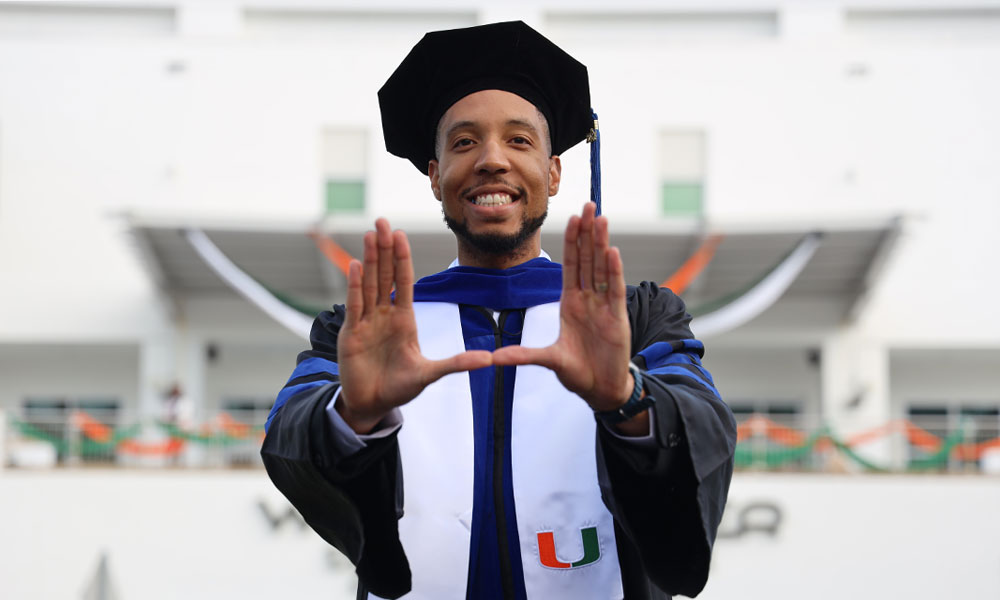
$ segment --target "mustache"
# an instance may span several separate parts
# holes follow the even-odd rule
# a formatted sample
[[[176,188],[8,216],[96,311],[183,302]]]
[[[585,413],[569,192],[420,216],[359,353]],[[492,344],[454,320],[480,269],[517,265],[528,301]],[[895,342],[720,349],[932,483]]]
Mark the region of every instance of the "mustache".
[[[486,186],[501,186],[513,191],[520,197],[524,195],[526,191],[523,187],[515,185],[509,182],[502,177],[492,176],[490,177],[483,177],[476,181],[474,185],[464,188],[460,193],[462,198],[469,196],[476,189]]]

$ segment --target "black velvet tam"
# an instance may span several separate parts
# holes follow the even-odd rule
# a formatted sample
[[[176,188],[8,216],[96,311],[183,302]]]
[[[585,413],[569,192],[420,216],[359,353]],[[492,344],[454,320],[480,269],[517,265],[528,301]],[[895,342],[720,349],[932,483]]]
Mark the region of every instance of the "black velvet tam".
[[[433,159],[436,128],[443,114],[458,100],[477,91],[496,89],[514,93],[535,105],[547,119],[551,138],[552,154],[558,155],[586,138],[593,125],[587,68],[522,21],[515,21],[427,33],[410,52],[378,93],[386,148],[390,153],[410,160],[422,173],[427,174],[429,161]]]

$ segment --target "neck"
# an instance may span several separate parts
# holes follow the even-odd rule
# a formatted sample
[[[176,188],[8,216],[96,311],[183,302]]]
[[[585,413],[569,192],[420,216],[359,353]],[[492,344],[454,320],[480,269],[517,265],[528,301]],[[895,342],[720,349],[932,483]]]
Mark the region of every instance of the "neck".
[[[524,263],[541,255],[540,236],[536,234],[527,240],[520,246],[512,251],[505,253],[492,253],[484,252],[458,237],[458,261],[461,266],[468,266],[493,269],[507,269]]]

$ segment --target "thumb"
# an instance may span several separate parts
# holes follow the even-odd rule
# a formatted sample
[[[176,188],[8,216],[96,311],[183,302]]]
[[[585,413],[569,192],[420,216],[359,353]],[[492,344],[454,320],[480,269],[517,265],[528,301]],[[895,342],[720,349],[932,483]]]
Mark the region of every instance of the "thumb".
[[[424,385],[428,385],[448,374],[473,370],[493,365],[493,354],[484,350],[475,350],[461,353],[445,359],[428,361]]]
[[[537,365],[556,370],[560,362],[559,355],[556,351],[555,346],[549,346],[542,348],[531,348],[518,345],[511,345],[499,349],[493,352],[493,364],[505,366],[520,365]]]

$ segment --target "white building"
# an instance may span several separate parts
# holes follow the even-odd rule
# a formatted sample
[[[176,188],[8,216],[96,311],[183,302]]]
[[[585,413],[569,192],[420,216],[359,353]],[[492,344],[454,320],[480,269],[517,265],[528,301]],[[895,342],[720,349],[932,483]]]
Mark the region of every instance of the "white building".
[[[384,152],[375,92],[425,31],[510,19],[524,19],[589,66],[594,105],[601,118],[604,207],[631,280],[665,281],[708,239],[722,235],[708,264],[683,295],[692,309],[728,305],[736,314],[732,322],[705,329],[706,365],[742,420],[757,412],[747,433],[828,431],[851,451],[819,450],[783,465],[797,469],[860,472],[867,464],[901,471],[935,455],[939,440],[964,444],[944,459],[949,467],[981,475],[918,477],[737,474],[730,517],[762,497],[784,502],[783,537],[722,542],[706,597],[840,597],[858,587],[813,588],[845,554],[828,549],[884,525],[886,534],[867,546],[896,557],[867,563],[863,550],[842,564],[845,576],[875,598],[910,590],[912,598],[1000,596],[1000,549],[983,541],[1000,532],[1000,519],[985,509],[1000,499],[995,463],[1000,426],[1000,236],[1000,1],[669,1],[490,3],[292,0],[105,0],[98,2],[1,2],[0,15],[0,405],[8,419],[0,469],[0,506],[15,535],[0,542],[0,597],[43,598],[79,593],[97,560],[102,532],[114,531],[112,510],[61,542],[68,583],[45,580],[44,549],[32,532],[66,533],[66,521],[17,520],[20,509],[65,515],[53,497],[93,488],[80,503],[96,511],[128,497],[160,514],[211,493],[252,507],[254,494],[270,497],[262,471],[193,473],[27,469],[28,464],[255,465],[254,440],[220,449],[195,439],[173,460],[161,427],[170,388],[179,386],[193,423],[210,423],[212,440],[246,436],[246,424],[259,424],[306,342],[239,295],[201,260],[184,231],[202,231],[234,263],[279,295],[323,307],[343,299],[343,276],[308,235],[314,232],[358,256],[360,235],[378,215],[409,231],[422,276],[448,266],[455,249],[423,177],[407,162]],[[581,145],[564,155],[563,187],[551,206],[543,244],[557,257],[562,224],[588,199],[588,147]],[[262,535],[239,538],[211,554],[172,536],[153,561],[170,566],[179,554],[226,556],[225,578],[266,570],[244,547],[274,542]],[[172,597],[220,590],[210,572],[185,578],[183,588],[144,589],[157,570],[135,562],[117,570],[121,597]],[[770,301],[763,287],[731,304],[814,231],[822,234],[816,248]],[[81,443],[143,424],[131,450],[78,457]],[[109,538],[111,573],[140,540],[125,530]],[[166,476],[186,491],[164,496],[136,493],[125,481],[161,487]],[[191,517],[203,529],[217,522],[210,510]],[[907,538],[908,526],[928,530],[927,542]],[[927,517],[946,502],[954,520]],[[838,510],[852,519],[817,523]],[[892,510],[866,503],[875,492]],[[300,577],[312,590],[325,575]],[[937,540],[949,551],[927,556]]]

